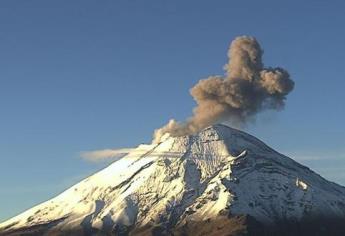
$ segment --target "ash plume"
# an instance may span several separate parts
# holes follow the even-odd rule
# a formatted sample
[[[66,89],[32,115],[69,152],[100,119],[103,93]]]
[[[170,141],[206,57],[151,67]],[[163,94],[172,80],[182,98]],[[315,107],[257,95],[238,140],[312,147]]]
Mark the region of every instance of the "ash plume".
[[[254,117],[259,112],[265,109],[272,109],[279,110],[283,108],[285,103],[286,95],[294,89],[294,82],[291,80],[288,72],[280,67],[274,68],[269,67],[265,68],[262,61],[263,51],[255,37],[241,36],[232,41],[228,54],[229,62],[224,66],[225,76],[211,76],[206,79],[201,80],[189,91],[198,105],[193,109],[193,115],[184,122],[178,122],[173,119],[169,121],[166,125],[154,131],[154,142],[159,142],[161,138],[164,134],[168,133],[172,136],[179,136],[192,134],[200,130],[217,122],[229,122],[237,126],[242,125]]]

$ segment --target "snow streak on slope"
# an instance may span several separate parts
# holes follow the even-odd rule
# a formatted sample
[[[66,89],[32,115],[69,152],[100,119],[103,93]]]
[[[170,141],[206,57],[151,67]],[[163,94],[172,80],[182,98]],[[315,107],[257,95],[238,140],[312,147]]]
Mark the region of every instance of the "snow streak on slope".
[[[91,232],[98,230],[105,233],[116,232],[125,232],[149,225],[160,225],[168,229],[193,221],[200,221],[232,215],[249,214],[262,223],[272,223],[286,219],[300,220],[307,217],[317,216],[334,217],[345,217],[345,188],[327,181],[307,168],[273,150],[257,139],[243,132],[221,125],[216,125],[206,129],[195,135],[179,137],[165,137],[161,144],[141,145],[136,150],[99,172],[87,178],[56,197],[29,210],[1,224],[0,232],[10,232],[16,229],[43,225],[47,233],[58,230],[67,231],[71,229],[79,229],[85,232]]]

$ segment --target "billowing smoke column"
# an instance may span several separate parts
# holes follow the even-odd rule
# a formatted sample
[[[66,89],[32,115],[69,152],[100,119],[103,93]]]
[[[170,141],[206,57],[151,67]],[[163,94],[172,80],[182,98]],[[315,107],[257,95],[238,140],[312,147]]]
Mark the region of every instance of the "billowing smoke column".
[[[217,122],[230,122],[236,125],[243,124],[253,117],[260,111],[264,109],[273,109],[278,110],[283,108],[287,93],[292,91],[294,87],[294,83],[290,78],[288,72],[281,68],[264,68],[262,61],[262,57],[263,51],[255,38],[247,36],[242,36],[237,38],[232,42],[228,53],[229,61],[224,67],[226,74],[225,76],[211,76],[206,79],[200,80],[190,91],[197,104],[193,111],[193,116],[187,119],[187,121],[180,123],[174,120],[170,120],[168,124],[159,129],[155,130],[154,137],[154,142],[159,142],[162,136],[166,133],[170,133],[171,136],[180,136],[194,133],[204,128]]]

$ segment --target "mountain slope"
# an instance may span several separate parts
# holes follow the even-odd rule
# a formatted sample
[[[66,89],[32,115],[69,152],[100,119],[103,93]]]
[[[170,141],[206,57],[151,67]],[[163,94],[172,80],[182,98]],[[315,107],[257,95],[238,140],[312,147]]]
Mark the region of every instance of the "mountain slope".
[[[195,135],[179,137],[166,137],[160,144],[142,145],[126,156],[106,168],[75,185],[56,197],[0,224],[0,232],[6,235],[24,233],[57,235],[78,233],[88,235],[95,233],[108,235],[137,234],[190,234],[198,229],[201,235],[211,235],[211,231],[221,235],[244,233],[249,233],[250,228],[273,227],[299,222],[299,229],[302,222],[330,220],[334,222],[345,219],[345,188],[324,179],[312,171],[289,158],[278,153],[254,137],[242,132],[223,125],[216,125],[206,129]]]

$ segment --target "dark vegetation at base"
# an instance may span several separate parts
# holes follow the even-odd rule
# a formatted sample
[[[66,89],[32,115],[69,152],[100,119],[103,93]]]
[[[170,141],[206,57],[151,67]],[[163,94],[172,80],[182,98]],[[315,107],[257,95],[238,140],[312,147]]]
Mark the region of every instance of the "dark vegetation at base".
[[[0,236],[24,236],[28,235],[32,236],[37,235],[43,235],[46,231],[55,226],[61,222],[65,220],[65,218],[61,218],[45,224],[41,224],[29,227],[24,227],[19,229],[7,231],[8,226],[3,230],[6,232],[0,232]]]
[[[280,222],[275,226],[266,227],[262,226],[261,227],[264,231],[259,235],[268,236],[277,236],[275,235],[286,236],[298,235],[305,236],[345,236],[345,219],[333,218],[316,218],[314,219],[305,219],[299,222],[293,221],[288,221]],[[255,235],[254,233],[249,235]]]
[[[230,218],[222,218],[215,220],[209,220],[201,222],[189,222],[181,226],[178,226],[172,229],[167,229],[160,225],[148,225],[144,227],[132,229],[125,226],[115,226],[111,230],[106,232],[101,230],[90,232],[85,231],[82,227],[71,231],[58,231],[50,232],[48,236],[61,236],[96,235],[100,236],[104,235],[115,236],[159,236],[163,235],[176,236],[246,236],[244,235],[253,236],[334,236],[345,236],[345,219],[331,219],[327,218],[309,219],[298,222],[292,221],[288,221],[280,222],[275,225],[268,226],[260,223],[250,216],[240,215],[242,216],[234,216]],[[0,232],[0,236],[30,236],[43,235],[51,228],[59,223],[62,219],[47,224],[39,225],[28,228],[24,228],[9,232]]]

